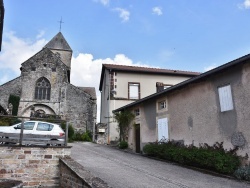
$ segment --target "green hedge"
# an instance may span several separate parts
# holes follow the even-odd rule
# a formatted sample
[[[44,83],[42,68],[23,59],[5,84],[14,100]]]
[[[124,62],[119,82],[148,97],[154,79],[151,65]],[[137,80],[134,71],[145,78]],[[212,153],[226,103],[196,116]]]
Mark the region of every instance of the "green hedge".
[[[151,143],[144,146],[143,151],[147,155],[183,164],[196,167],[212,170],[220,173],[227,174],[233,174],[235,170],[239,167],[240,163],[240,157],[236,155],[237,148],[232,150],[227,151],[223,147],[223,143],[217,143],[212,146],[208,146],[207,144],[200,145],[198,148],[192,145],[188,146],[184,146],[177,143],[171,142],[170,141],[165,143]]]
[[[119,144],[119,148],[122,149],[127,149],[128,147],[128,143],[125,141],[121,141]]]

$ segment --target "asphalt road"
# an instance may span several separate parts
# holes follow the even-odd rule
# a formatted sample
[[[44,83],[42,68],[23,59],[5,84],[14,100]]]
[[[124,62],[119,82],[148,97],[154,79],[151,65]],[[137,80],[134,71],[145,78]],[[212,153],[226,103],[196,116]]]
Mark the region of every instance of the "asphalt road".
[[[72,148],[71,157],[82,165],[94,175],[100,178],[109,184],[112,188],[239,188],[250,187],[250,185],[244,182],[240,182],[232,179],[224,178],[206,174],[193,170],[181,167],[177,165],[156,160],[141,156],[141,155],[124,152],[108,146],[84,142],[85,143],[80,142],[78,143],[72,143]]]

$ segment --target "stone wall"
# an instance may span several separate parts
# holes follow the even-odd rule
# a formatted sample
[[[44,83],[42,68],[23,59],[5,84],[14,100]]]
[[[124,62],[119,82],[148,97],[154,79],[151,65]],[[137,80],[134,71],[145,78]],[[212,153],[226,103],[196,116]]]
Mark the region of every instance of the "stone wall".
[[[67,121],[68,119],[69,123],[73,125],[74,129],[81,132],[85,132],[87,130],[93,131],[93,126],[95,122],[96,116],[96,101],[92,100],[91,101],[91,96],[82,90],[77,87],[73,86],[75,85],[68,84],[67,87],[65,94],[66,104],[67,108],[65,108],[64,114]]]
[[[21,77],[18,77],[0,86],[0,104],[6,111],[6,109],[8,106],[8,101],[9,97],[11,94],[16,96],[20,96],[21,92]]]
[[[73,188],[77,187],[86,188],[106,188],[110,187],[108,186],[109,185],[99,178],[94,176],[88,171],[84,169],[81,165],[72,159],[70,158],[62,158],[64,159],[60,159],[60,187],[67,188]]]
[[[70,155],[71,152],[70,147],[40,147],[32,146],[34,147],[24,146],[21,147],[17,146],[0,146],[0,179],[8,179],[19,180],[23,182],[25,187],[58,187],[60,178],[59,177],[60,173],[59,172],[59,159]]]

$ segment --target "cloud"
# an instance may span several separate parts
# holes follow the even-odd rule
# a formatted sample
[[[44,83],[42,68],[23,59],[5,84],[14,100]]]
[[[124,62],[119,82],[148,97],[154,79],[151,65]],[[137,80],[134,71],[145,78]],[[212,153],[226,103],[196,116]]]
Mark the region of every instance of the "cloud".
[[[99,2],[105,6],[109,5],[110,0],[92,0],[95,2]]]
[[[158,55],[159,60],[163,62],[167,62],[174,54],[174,51],[173,50],[163,49],[158,53],[157,57]]]
[[[153,14],[155,14],[159,16],[163,14],[162,9],[161,7],[153,7],[152,10]]]
[[[244,0],[244,2],[238,5],[239,8],[244,9],[250,9],[250,0]]]
[[[42,38],[44,36],[45,32],[44,30],[41,30],[36,37],[38,39]]]
[[[213,65],[210,65],[204,68],[204,70],[205,72],[213,69],[217,67],[217,65],[215,64],[211,64]]]
[[[19,69],[22,63],[29,58],[42,49],[42,47],[48,42],[44,39],[37,39],[33,41],[29,39],[19,38],[16,36],[14,32],[6,32],[2,44],[2,50],[0,54],[0,70],[7,69],[11,69],[14,73],[14,74],[18,75],[20,74],[20,70]]]
[[[119,12],[119,17],[123,20],[121,21],[125,22],[129,21],[130,16],[130,12],[128,10],[121,8],[115,8],[112,10]]]

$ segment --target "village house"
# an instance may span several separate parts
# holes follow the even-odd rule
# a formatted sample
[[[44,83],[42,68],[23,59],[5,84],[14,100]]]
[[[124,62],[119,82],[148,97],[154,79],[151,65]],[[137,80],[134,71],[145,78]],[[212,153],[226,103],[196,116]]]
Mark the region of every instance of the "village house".
[[[190,79],[180,83],[160,92],[146,97],[117,109],[112,112],[117,112],[127,110],[139,112],[131,124],[131,128],[128,135],[128,142],[130,148],[137,152],[141,152],[144,145],[150,142],[169,140],[173,140],[181,142],[187,145],[193,144],[197,146],[201,143],[205,143],[212,145],[216,142],[223,142],[226,149],[232,148],[236,146],[240,147],[239,154],[243,155],[250,154],[249,144],[250,142],[250,77],[250,54],[249,54]]]
[[[101,134],[106,136],[102,137],[102,140],[98,139],[97,140],[98,143],[109,143],[114,141],[118,141],[119,135],[117,124],[114,119],[112,113],[113,110],[138,100],[145,97],[149,95],[163,90],[176,84],[200,74],[196,72],[193,72],[174,70],[144,67],[131,66],[119,65],[107,64],[103,64],[102,69],[100,82],[99,89],[101,93],[100,121],[100,128],[97,128],[97,132],[99,132],[99,139]]]

